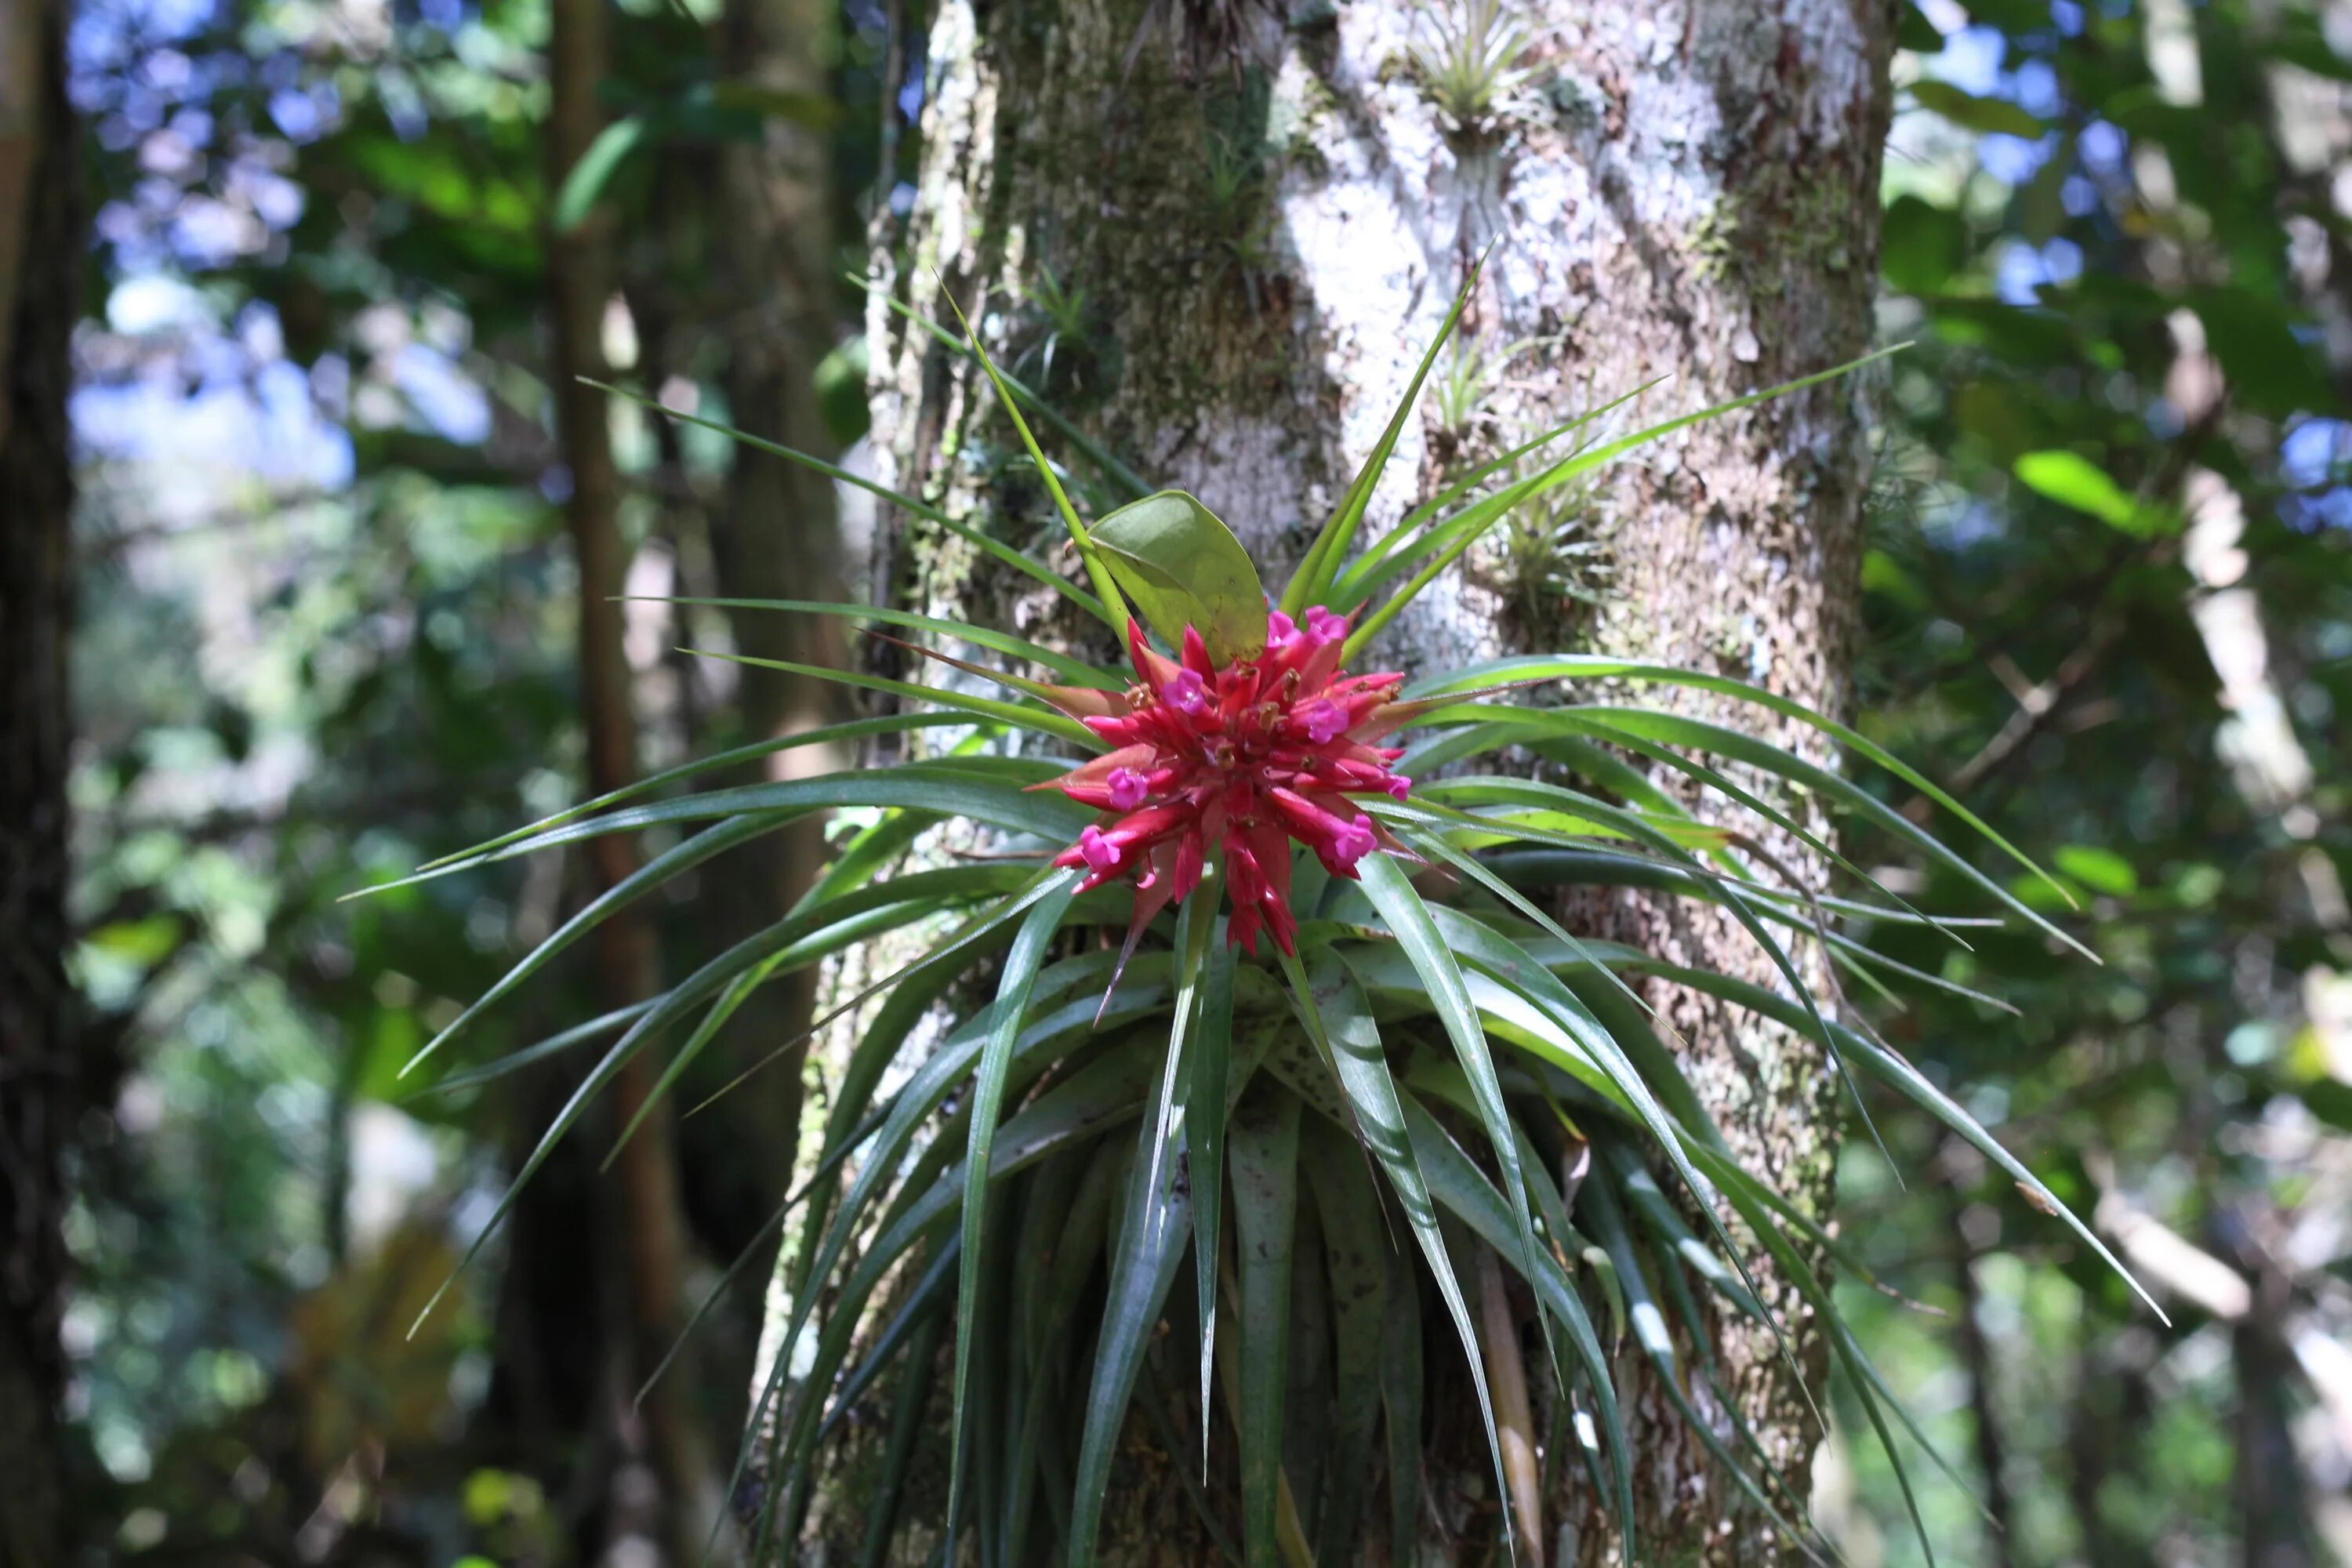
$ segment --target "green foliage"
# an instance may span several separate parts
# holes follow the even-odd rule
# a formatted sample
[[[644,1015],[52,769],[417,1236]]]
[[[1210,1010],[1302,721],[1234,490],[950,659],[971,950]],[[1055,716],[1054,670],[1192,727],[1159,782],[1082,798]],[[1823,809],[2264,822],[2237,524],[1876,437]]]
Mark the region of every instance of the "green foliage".
[[[1430,37],[1411,47],[1411,59],[1426,96],[1450,128],[1459,134],[1479,134],[1493,129],[1512,93],[1524,83],[1529,73],[1517,65],[1532,42],[1525,27],[1508,14],[1503,0],[1458,0],[1458,10],[1441,2],[1423,10],[1422,19]]]
[[[1417,1390],[1369,1376],[1403,1280],[1426,1279],[1471,1363],[1499,1484],[1523,1521],[1542,1516],[1530,1472],[1504,1466],[1496,1410],[1525,1421],[1526,1398],[1498,1399],[1464,1280],[1475,1247],[1491,1248],[1538,1301],[1552,1400],[1590,1423],[1630,1552],[1633,1474],[1617,1373],[1594,1325],[1631,1315],[1672,1398],[1720,1466],[1792,1542],[1816,1552],[1809,1529],[1741,1446],[1725,1442],[1690,1404],[1649,1279],[1696,1325],[1693,1292],[1784,1333],[1750,1274],[1746,1246],[1760,1246],[1818,1318],[1899,1476],[1887,1391],[1804,1255],[1822,1236],[1738,1164],[1625,982],[1638,973],[1675,980],[1805,1032],[1998,1162],[2110,1265],[2100,1240],[1956,1104],[1875,1038],[1824,1018],[1787,942],[1811,933],[1899,984],[1907,974],[1826,927],[1816,892],[1776,880],[1680,802],[1626,779],[1594,740],[1675,763],[1737,809],[1802,834],[1781,811],[1689,753],[1730,757],[1774,789],[1799,787],[1909,827],[1864,792],[1775,746],[1624,700],[1531,709],[1479,700],[1494,679],[1528,689],[1575,675],[1702,687],[1816,729],[1918,785],[2000,845],[1976,818],[1855,731],[1744,683],[1655,666],[1564,656],[1440,675],[1382,710],[1411,742],[1402,765],[1425,777],[1406,797],[1358,796],[1391,838],[1339,879],[1303,854],[1294,873],[1298,951],[1241,961],[1225,941],[1219,868],[1115,962],[1101,939],[1127,918],[1111,888],[1077,893],[1082,870],[1023,863],[1071,843],[1089,814],[1046,785],[1071,763],[982,752],[635,803],[632,790],[429,868],[414,881],[655,823],[713,822],[588,909],[484,996],[492,1001],[601,919],[712,856],[820,805],[879,808],[866,836],[952,816],[989,829],[993,859],[928,872],[895,870],[900,850],[845,858],[784,923],[713,958],[631,1021],[520,1170],[501,1214],[603,1083],[701,1013],[655,1092],[661,1094],[743,993],[885,928],[933,933],[928,955],[835,1010],[891,995],[845,1063],[805,1205],[858,1161],[839,1196],[812,1208],[783,1343],[813,1345],[809,1359],[782,1358],[750,1423],[778,1432],[760,1538],[793,1539],[811,1502],[824,1441],[877,1370],[929,1338],[877,1324],[926,1321],[955,1273],[948,1530],[1000,1559],[1045,1489],[1070,1486],[1066,1560],[1094,1563],[1102,1497],[1130,1400],[1164,1398],[1143,1363],[1176,1279],[1191,1270],[1203,1441],[1222,1403],[1236,1431],[1244,1562],[1304,1561],[1311,1542],[1353,1527],[1380,1399],[1393,1425],[1419,1404]],[[1221,660],[1255,656],[1265,600],[1239,542],[1192,497],[1164,491],[1071,531],[1093,549],[1112,630],[1120,584],[1169,641],[1198,626]],[[1561,486],[1713,409],[1581,451],[1450,514],[1438,497],[1419,535],[1346,557],[1419,381],[1283,595],[1304,609],[1373,563],[1421,569],[1347,640],[1350,654],[1474,541]],[[1801,1000],[1566,932],[1533,894],[1649,879],[1729,910]],[[1022,729],[1099,754],[1107,743],[1058,712],[1107,712],[1101,683],[1052,688],[1007,672],[1008,701],[849,673],[831,678],[961,714],[981,738]],[[1067,1255],[1105,1259],[1096,1334],[1056,1333],[1086,1277],[1065,1272],[1051,1293],[1021,1283],[1024,1237],[1060,1227]],[[1350,1468],[1327,1468],[1285,1394],[1337,1354],[1358,1379],[1342,1414]],[[945,1005],[944,1037],[894,1091],[881,1092],[919,1012]],[[1044,1391],[1086,1387],[1074,1484],[1043,1456],[1070,1450]],[[1461,771],[1524,745],[1551,758],[1570,784]],[[1694,1197],[1706,1234],[1689,1228],[1650,1173],[1655,1160]],[[1572,1189],[1559,1184],[1563,1133],[1603,1152]],[[983,635],[994,651],[1056,668],[1066,660],[1003,632]],[[898,1419],[921,1419],[929,1372],[908,1371]],[[993,1000],[953,1004],[958,977],[994,969]],[[1080,1208],[1072,1184],[1100,1193],[1123,1160],[1123,1198]],[[908,629],[973,641],[957,624],[894,612]],[[1852,919],[1901,918],[1909,906],[1846,902]],[[884,1282],[908,1267],[924,1281],[893,1306]],[[2052,929],[2028,904],[1977,877],[2011,912]],[[1391,1454],[1414,1453],[1417,1431],[1391,1427]],[[1731,1233],[1707,1195],[1724,1196],[1749,1240]],[[478,1005],[419,1054],[475,1023]]]

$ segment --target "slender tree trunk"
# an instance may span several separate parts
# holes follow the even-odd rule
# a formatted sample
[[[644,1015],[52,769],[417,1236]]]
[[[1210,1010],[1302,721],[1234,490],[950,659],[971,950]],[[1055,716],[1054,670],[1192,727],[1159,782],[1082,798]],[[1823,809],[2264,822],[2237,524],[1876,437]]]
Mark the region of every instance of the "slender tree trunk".
[[[64,91],[64,7],[39,0],[0,0],[0,1568],[47,1568],[68,1556],[60,1412],[68,1372],[58,1335],[68,1263],[62,1234],[69,1145],[79,1111],[82,1070],[65,959],[68,810],[70,468],[67,413],[69,343],[83,246],[74,129]]]
[[[838,285],[831,220],[830,143],[822,131],[772,117],[759,142],[730,148],[718,168],[713,234],[719,310],[710,324],[724,343],[730,419],[740,427],[804,451],[837,456],[817,409],[814,373],[833,344]],[[831,481],[777,458],[739,446],[711,537],[717,584],[729,597],[836,601],[843,594]],[[824,95],[837,8],[826,0],[730,0],[716,40],[722,77],[772,91]],[[803,891],[824,854],[824,822],[811,818],[721,859],[709,873],[718,914],[734,941],[774,923]],[[712,1142],[736,1162],[740,1180],[758,1188],[749,1211],[765,1215],[790,1178],[802,1099],[800,1072],[791,1068],[761,1072],[712,1108],[729,1135]],[[735,704],[740,742],[774,738],[844,717],[834,685],[758,668],[741,668]],[[744,611],[730,619],[736,647],[751,658],[834,667],[845,657],[838,621],[814,616]],[[808,1023],[815,978],[803,973],[761,989],[729,1027],[736,1047],[728,1075],[762,1059]],[[761,770],[769,778],[805,777],[841,764],[822,748],[777,753]]]
[[[1425,398],[1366,526],[1377,531],[1449,472],[1664,375],[1621,420],[1626,429],[1844,362],[1869,338],[1893,8],[1878,0],[1537,0],[1505,14],[1526,32],[1516,79],[1492,101],[1442,114],[1422,8],[1360,4],[1315,12],[1109,0],[947,0],[931,26],[919,186],[905,253],[880,261],[917,314],[943,319],[942,283],[1063,409],[1151,480],[1190,489],[1236,529],[1277,582],[1371,446],[1462,279],[1492,247],[1443,395]],[[1638,653],[1748,679],[1831,710],[1843,707],[1867,458],[1861,390],[1843,383],[1694,429],[1568,499],[1547,523],[1496,541],[1397,623],[1379,662],[1419,669],[1566,645]],[[970,371],[877,307],[870,317],[876,451],[884,480],[961,511],[987,500],[1005,529],[1050,550],[1057,531]],[[1836,1104],[1818,1047],[1715,1003],[1661,990],[1694,1081],[1748,1163],[1812,1211],[1828,1204]],[[1634,1395],[1642,1535],[1657,1560],[1780,1561],[1769,1526],[1742,1511],[1653,1387]],[[900,516],[877,545],[892,597],[932,613],[1100,642],[961,545]],[[1714,1349],[1774,1466],[1802,1498],[1817,1431],[1768,1337],[1727,1322]],[[1626,897],[1578,910],[1589,929],[1769,984],[1778,977],[1726,918]],[[1577,1494],[1549,1510],[1570,1562],[1600,1560],[1609,1536],[1590,1497]],[[1789,1293],[1767,1280],[1813,1374],[1822,1357]],[[1452,1479],[1487,1486],[1483,1455],[1468,1454]],[[1819,757],[1822,749],[1792,726],[1770,738]],[[1139,1503],[1125,1560],[1149,1555]],[[1166,1551],[1164,1513],[1148,1550]]]
[[[636,733],[620,603],[627,563],[618,521],[620,485],[609,436],[606,396],[580,379],[605,375],[600,336],[611,276],[605,218],[598,214],[570,234],[550,234],[548,254],[556,424],[572,485],[565,510],[579,575],[578,660],[589,791],[601,795],[635,778]],[[671,1120],[664,1107],[647,1116],[615,1161],[614,1186],[633,1384],[650,1373],[682,1323],[685,1247]],[[662,1486],[666,1544],[674,1562],[698,1561],[718,1506],[711,1466],[691,1409],[688,1379],[674,1375],[655,1385],[639,1406],[647,1457]],[[596,88],[605,70],[606,42],[602,0],[556,0],[549,47],[551,99],[546,128],[551,189],[557,189],[599,131]],[[656,993],[660,976],[656,931],[640,905],[598,926],[593,940],[596,982],[606,1008],[625,1007]],[[589,842],[585,854],[594,892],[611,889],[636,868],[636,848],[626,836],[607,836]],[[625,1127],[647,1101],[653,1069],[642,1058],[623,1068],[613,1086],[614,1127]]]

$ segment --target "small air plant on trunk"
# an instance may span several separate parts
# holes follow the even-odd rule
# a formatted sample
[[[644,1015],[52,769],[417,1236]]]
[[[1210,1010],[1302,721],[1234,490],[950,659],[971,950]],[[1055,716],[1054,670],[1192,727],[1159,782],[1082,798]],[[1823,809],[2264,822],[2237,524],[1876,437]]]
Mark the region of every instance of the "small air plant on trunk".
[[[1704,1365],[1683,1360],[1669,1324],[1704,1344],[1700,1300],[1783,1329],[1748,1270],[1759,1255],[1826,1329],[1831,1356],[1884,1441],[1903,1415],[1843,1324],[1815,1260],[1844,1258],[1833,1236],[1739,1164],[1665,1042],[1636,978],[1693,987],[1813,1037],[1846,1079],[1891,1085],[1979,1149],[2112,1267],[2108,1251],[2038,1179],[1891,1047],[1813,999],[1791,943],[1820,942],[1843,963],[1879,963],[1830,915],[1950,928],[1881,887],[1717,762],[1856,813],[1968,879],[2010,917],[2072,942],[2031,906],[1846,778],[1750,736],[1643,701],[1642,689],[1684,685],[1815,729],[2026,864],[1990,826],[1865,736],[1777,694],[1722,676],[1597,655],[1531,656],[1403,680],[1374,656],[1402,608],[1492,533],[1675,429],[1839,376],[1853,365],[1561,452],[1633,393],[1477,465],[1365,541],[1370,500],[1462,300],[1305,560],[1270,602],[1244,545],[1196,499],[1171,490],[1082,520],[1020,412],[1026,396],[967,335],[1066,526],[1086,584],[910,496],[887,497],[1063,597],[1127,650],[1109,669],[1002,630],[870,606],[779,602],[776,612],[841,616],[972,652],[922,651],[1002,692],[785,665],[883,698],[875,715],[676,768],[426,868],[433,878],[620,831],[698,826],[565,923],[419,1054],[425,1061],[615,910],[794,819],[856,806],[861,825],[785,920],[707,961],[659,996],[448,1080],[470,1084],[599,1037],[614,1038],[514,1178],[518,1190],[627,1061],[664,1045],[657,1103],[755,988],[894,930],[929,933],[921,955],[813,1024],[858,1013],[864,1026],[835,1082],[813,1178],[783,1205],[800,1226],[787,1335],[748,1429],[771,1435],[751,1550],[762,1562],[798,1537],[825,1445],[887,1378],[901,1387],[869,1544],[888,1545],[939,1356],[953,1445],[948,1496],[928,1523],[991,1563],[1094,1563],[1107,1483],[1135,1394],[1168,1443],[1185,1412],[1196,1426],[1202,1530],[1246,1564],[1349,1562],[1376,1517],[1398,1563],[1415,1560],[1424,1410],[1421,1350],[1466,1357],[1514,1553],[1545,1557],[1543,1465],[1583,1474],[1639,1561],[1616,1336],[1628,1322],[1657,1384],[1741,1496],[1804,1553],[1828,1554]],[[1561,889],[1629,886],[1719,905],[1786,981],[1770,990],[1571,931],[1556,914]],[[888,736],[904,762],[722,790],[672,793],[689,775],[786,749]],[[1724,816],[1790,834],[1861,884],[1852,899],[1790,883]],[[903,868],[917,836],[951,817],[985,833],[992,853],[940,868]],[[1288,1303],[1295,1267],[1328,1282],[1310,1338]],[[1172,1390],[1145,1368],[1163,1333],[1185,1367]],[[1500,771],[1503,753],[1549,758],[1561,783]],[[1329,1398],[1286,1409],[1294,1359]],[[1706,817],[1659,782],[1671,774],[1716,799]],[[1517,1344],[1520,1300],[1534,1303],[1536,1357]]]

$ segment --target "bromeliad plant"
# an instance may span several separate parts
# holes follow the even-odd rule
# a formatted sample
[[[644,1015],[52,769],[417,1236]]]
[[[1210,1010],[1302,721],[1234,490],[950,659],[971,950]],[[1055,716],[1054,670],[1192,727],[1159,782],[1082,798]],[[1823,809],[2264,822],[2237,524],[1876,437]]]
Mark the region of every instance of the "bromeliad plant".
[[[941,1360],[954,1444],[944,1539],[976,1537],[982,1563],[1034,1563],[1049,1530],[1070,1564],[1091,1563],[1119,1431],[1137,1402],[1171,1452],[1236,1435],[1239,1540],[1186,1460],[1181,1476],[1225,1554],[1247,1564],[1350,1561],[1382,1453],[1393,1562],[1419,1532],[1424,1302],[1468,1359],[1512,1538],[1537,1559],[1556,1470],[1574,1464],[1609,1504],[1631,1561],[1633,1479],[1613,1352],[1629,1327],[1659,1386],[1748,1502],[1806,1553],[1826,1552],[1714,1378],[1701,1299],[1784,1332],[1748,1270],[1759,1250],[1812,1311],[1881,1440],[1904,1415],[1843,1324],[1815,1263],[1843,1256],[1825,1229],[1738,1163],[1629,980],[1637,974],[1697,989],[1819,1039],[1841,1070],[1890,1085],[1974,1144],[2113,1266],[2105,1247],[2022,1165],[1863,1024],[1827,1017],[1790,944],[1803,937],[1857,976],[1948,984],[1881,961],[1832,918],[1938,924],[1891,895],[1841,900],[1796,885],[1721,816],[1742,814],[1876,888],[1767,796],[1780,781],[1852,811],[1972,881],[2013,917],[2071,939],[1933,837],[1843,777],[1748,735],[1618,693],[1679,684],[1801,721],[1924,794],[2023,864],[1992,829],[1864,736],[1780,696],[1725,678],[1592,655],[1533,656],[1420,679],[1360,669],[1376,638],[1424,588],[1509,517],[1658,437],[1853,367],[1551,457],[1602,408],[1485,464],[1358,549],[1371,495],[1460,300],[1376,447],[1276,603],[1235,536],[1192,497],[1165,490],[1084,523],[1020,411],[1037,404],[967,336],[1066,525],[1092,589],[915,498],[882,493],[1070,600],[1125,643],[1131,668],[1115,674],[1012,634],[889,609],[794,603],[1027,664],[1050,679],[923,650],[1007,694],[782,665],[894,699],[897,710],[707,759],[714,769],[788,747],[901,735],[912,761],[799,780],[665,796],[679,768],[427,868],[428,877],[656,824],[709,823],[573,916],[425,1050],[425,1058],[604,919],[700,863],[813,813],[863,807],[862,824],[784,921],[712,958],[663,994],[448,1081],[462,1084],[619,1032],[515,1179],[518,1189],[625,1063],[680,1032],[652,1097],[657,1103],[754,988],[888,932],[928,934],[919,957],[816,1021],[870,1012],[837,1074],[814,1177],[783,1204],[799,1226],[786,1334],[750,1429],[769,1434],[756,1550],[795,1538],[828,1441],[893,1367],[898,1381],[865,1560],[886,1552]],[[1570,931],[1556,895],[1573,887],[1634,887],[1721,906],[1787,983],[1771,990]],[[908,860],[919,837],[950,824],[987,856]],[[1535,1302],[1542,1376],[1524,1374],[1512,1300]],[[1659,781],[1671,773],[1718,803],[1705,817]],[[1503,752],[1548,763],[1544,778],[1494,768]],[[1535,700],[1591,682],[1584,700]]]

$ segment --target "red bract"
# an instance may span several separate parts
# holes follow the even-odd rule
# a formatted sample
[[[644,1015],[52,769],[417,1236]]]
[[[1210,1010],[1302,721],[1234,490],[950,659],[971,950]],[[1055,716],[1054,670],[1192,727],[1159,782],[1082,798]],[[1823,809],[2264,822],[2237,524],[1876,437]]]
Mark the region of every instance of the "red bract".
[[[1294,953],[1297,922],[1290,906],[1291,841],[1304,843],[1333,875],[1353,879],[1361,856],[1393,842],[1348,796],[1380,790],[1403,799],[1411,781],[1391,771],[1402,750],[1370,744],[1393,725],[1381,722],[1403,679],[1393,672],[1349,677],[1339,670],[1348,620],[1318,606],[1301,627],[1279,611],[1269,615],[1266,646],[1255,656],[1215,667],[1196,630],[1187,626],[1180,662],[1150,648],[1141,627],[1130,620],[1128,639],[1139,679],[1108,714],[1083,721],[1115,748],[1054,782],[1066,795],[1108,814],[1057,858],[1056,865],[1089,868],[1081,891],[1122,877],[1136,878],[1136,908],[1128,947],[1162,908],[1189,895],[1201,879],[1212,846],[1220,850],[1233,903],[1228,939],[1253,952],[1263,928],[1285,954]]]

